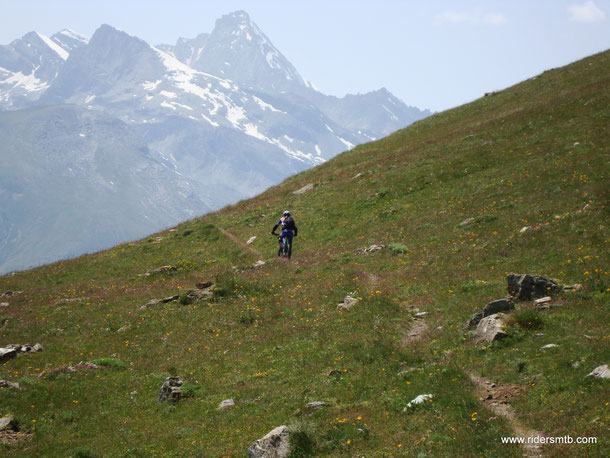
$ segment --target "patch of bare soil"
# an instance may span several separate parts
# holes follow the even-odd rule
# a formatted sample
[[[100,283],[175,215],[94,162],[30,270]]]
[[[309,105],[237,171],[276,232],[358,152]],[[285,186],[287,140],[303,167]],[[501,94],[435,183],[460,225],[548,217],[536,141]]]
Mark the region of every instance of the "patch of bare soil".
[[[542,436],[540,432],[531,429],[521,423],[517,418],[513,408],[510,404],[511,400],[521,395],[527,388],[526,386],[513,384],[498,384],[493,382],[488,378],[478,376],[472,373],[468,373],[470,379],[478,390],[482,403],[495,414],[507,420],[512,427],[516,436],[525,438],[537,436]],[[528,444],[522,444],[524,456],[531,457],[542,457],[542,450],[539,444]]]
[[[407,345],[418,342],[422,339],[424,333],[427,331],[428,327],[427,323],[422,319],[415,319],[412,323],[403,340],[403,345]]]
[[[30,439],[32,437],[32,433],[26,433],[9,430],[0,431],[0,444],[14,444],[26,440]]]

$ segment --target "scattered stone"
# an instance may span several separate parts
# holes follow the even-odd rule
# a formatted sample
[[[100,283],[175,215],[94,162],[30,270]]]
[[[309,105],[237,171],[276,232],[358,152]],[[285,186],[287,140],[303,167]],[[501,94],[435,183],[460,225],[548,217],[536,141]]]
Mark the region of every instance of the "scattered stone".
[[[23,293],[23,291],[14,291],[8,290],[0,295],[0,297],[10,297],[18,295]]]
[[[187,295],[191,298],[197,300],[205,299],[213,297],[213,292],[208,289],[197,289],[199,290],[194,290],[190,291]]]
[[[9,382],[11,381],[0,380],[0,388],[9,388],[20,389],[20,385],[17,383]]]
[[[235,403],[233,399],[226,399],[221,402],[218,408],[218,410],[222,410],[234,407],[235,405]]]
[[[53,304],[58,305],[70,303],[79,302],[82,300],[88,299],[86,298],[77,297],[75,298],[65,298],[59,299]]]
[[[603,365],[596,368],[590,373],[585,377],[592,377],[610,379],[610,370],[608,366],[609,365]]]
[[[530,226],[525,226],[520,229],[520,233],[522,234],[532,229],[532,227]]]
[[[96,370],[101,368],[97,365],[89,362],[84,362],[82,361],[77,364],[73,366],[70,365],[66,366],[62,366],[52,369],[46,369],[37,375],[38,379],[48,374],[67,373],[72,373],[85,370]]]
[[[0,363],[3,362],[7,361],[17,356],[17,352],[18,351],[13,348],[0,348]]]
[[[558,345],[556,344],[548,344],[542,347],[541,346],[541,350],[546,350],[558,347]]]
[[[252,236],[246,243],[249,245],[253,243],[256,239],[257,238],[256,236]]]
[[[414,313],[414,317],[419,318],[423,317],[429,313],[424,311],[423,312],[419,312],[415,314]]]
[[[213,284],[211,281],[199,281],[195,286],[199,289],[201,290],[209,288],[214,285]]]
[[[337,309],[347,310],[349,309],[359,301],[358,299],[353,297],[349,295],[347,295],[342,302],[337,305]]]
[[[547,296],[552,295],[559,290],[559,285],[552,280],[542,276],[534,276],[527,274],[507,274],[508,292],[510,296],[515,297],[519,300],[530,300]]]
[[[289,443],[290,432],[287,426],[283,425],[272,430],[262,438],[257,440],[252,446],[248,448],[248,454],[250,458],[282,458],[287,457],[290,453],[290,441]]]
[[[141,277],[145,277],[149,276],[153,274],[171,272],[178,271],[178,268],[174,266],[168,265],[164,266],[162,266],[158,268],[151,271],[149,271],[143,274],[139,274],[138,276]],[[161,240],[163,239],[159,239],[157,240]]]
[[[314,402],[309,402],[307,405],[308,408],[315,410],[319,410],[323,408],[328,407],[328,405],[326,402],[320,401],[312,401]]]
[[[424,395],[419,395],[408,403],[407,404],[404,410],[406,411],[408,409],[412,408],[416,405],[424,403],[424,401],[433,399],[433,394],[422,394]]]
[[[475,218],[471,217],[464,220],[460,223],[460,226],[465,226],[470,224],[474,222]]]
[[[361,173],[357,173],[353,178],[352,176],[352,180],[355,179],[356,179],[362,176],[364,174],[360,172]]]
[[[173,302],[178,300],[180,296],[178,295],[173,295],[175,296],[170,296],[165,298],[159,299],[153,299],[148,302],[143,308],[145,308],[149,306],[154,306],[167,303]]]
[[[174,376],[170,377],[167,377],[164,382],[160,389],[158,396],[158,401],[160,402],[171,401],[176,402],[182,397],[182,393],[181,388],[183,381],[180,377]]]
[[[257,268],[262,266],[265,265],[265,261],[261,260],[260,260],[253,264],[254,269],[255,268]]]
[[[365,253],[363,254],[379,251],[386,247],[385,245],[378,245],[374,244],[366,248],[361,250],[361,253]]]
[[[496,300],[491,302],[486,305],[483,311],[483,317],[491,316],[491,315],[502,312],[509,312],[515,308],[512,301],[509,297],[508,299],[502,299]]]
[[[1,304],[0,302],[0,307],[8,307],[10,304],[7,302],[2,302]]]
[[[545,304],[549,302],[552,302],[552,298],[550,296],[546,296],[546,297],[541,298],[534,301],[534,304],[537,305]]]
[[[563,290],[566,291],[578,291],[582,289],[582,285],[580,284],[575,284],[573,285],[569,285],[563,286]]]
[[[307,192],[312,190],[314,187],[313,183],[310,183],[293,192],[293,194],[303,194]]]
[[[8,429],[12,430],[16,430],[16,424],[13,417],[11,416],[5,416],[7,417],[0,418],[0,431],[3,431]]]
[[[418,369],[414,367],[410,367],[405,369],[404,369],[399,372],[398,372],[397,376],[403,376],[408,374],[412,372],[417,370]]]
[[[540,338],[545,336],[545,334],[543,333],[537,333],[532,337],[536,338]]]
[[[497,313],[484,318],[478,323],[474,338],[474,342],[485,342],[489,343],[507,337],[505,331],[506,325],[504,319],[506,315],[502,313]]]

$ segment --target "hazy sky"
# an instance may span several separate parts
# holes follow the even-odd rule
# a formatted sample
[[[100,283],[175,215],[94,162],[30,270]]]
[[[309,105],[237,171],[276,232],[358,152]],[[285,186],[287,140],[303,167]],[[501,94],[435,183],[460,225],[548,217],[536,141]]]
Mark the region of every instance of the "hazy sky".
[[[245,10],[274,44],[293,64],[304,78],[312,82],[324,93],[341,96],[347,93],[365,92],[385,87],[410,105],[437,110],[448,108],[476,99],[486,92],[506,87],[551,68],[561,66],[610,47],[610,0],[427,0],[174,0],[170,1],[150,0],[0,0],[0,44],[6,44],[32,30],[49,35],[67,27],[90,37],[99,25],[107,23],[154,44],[175,43],[178,37],[192,38],[202,32],[210,32],[221,15],[237,10]]]

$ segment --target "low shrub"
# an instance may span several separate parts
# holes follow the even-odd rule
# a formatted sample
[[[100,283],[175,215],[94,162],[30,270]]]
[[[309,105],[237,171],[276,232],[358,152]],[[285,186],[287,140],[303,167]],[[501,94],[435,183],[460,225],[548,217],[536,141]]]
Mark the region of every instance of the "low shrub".
[[[99,358],[91,361],[91,363],[96,365],[99,366],[117,369],[123,369],[127,367],[125,363],[117,359],[102,357],[104,358]]]
[[[540,329],[543,325],[543,321],[538,311],[531,309],[525,309],[514,313],[513,316],[515,320],[520,327],[524,329]]]

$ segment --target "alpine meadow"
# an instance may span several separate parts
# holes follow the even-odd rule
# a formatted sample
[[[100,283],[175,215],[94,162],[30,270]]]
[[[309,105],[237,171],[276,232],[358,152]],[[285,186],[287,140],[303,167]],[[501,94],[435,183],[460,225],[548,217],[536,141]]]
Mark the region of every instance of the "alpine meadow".
[[[0,277],[1,368],[0,417],[12,419],[0,435],[0,453],[6,456],[249,456],[266,447],[261,438],[282,425],[283,456],[588,456],[608,456],[610,383],[607,366],[610,362],[609,192],[610,50],[424,119],[381,140],[359,145],[256,196],[159,233],[108,250]],[[290,261],[276,257],[278,240],[268,233],[286,208],[291,211],[299,228]],[[510,437],[573,438],[520,445],[501,440]],[[535,286],[546,281],[542,294],[524,292],[526,274]],[[490,316],[500,328],[492,337],[482,334]],[[159,396],[161,385],[170,380],[168,401]],[[520,274],[517,291],[509,280]]]

